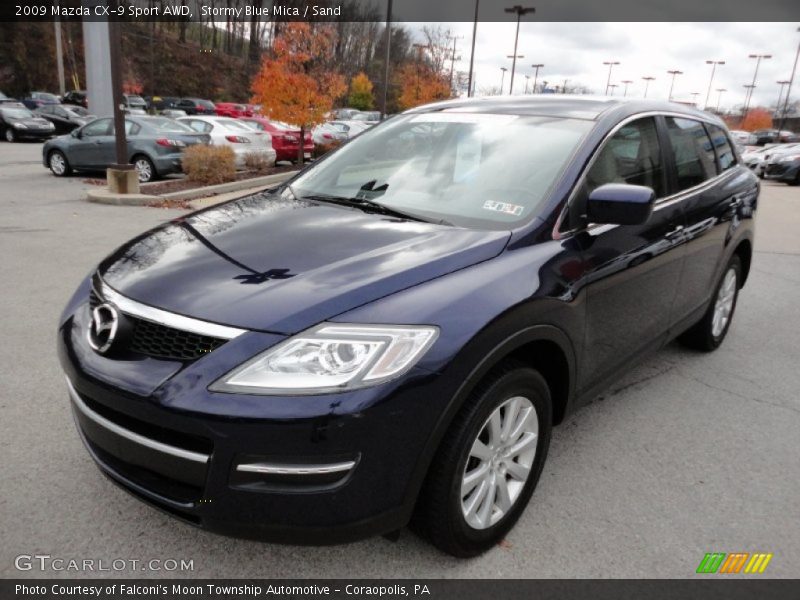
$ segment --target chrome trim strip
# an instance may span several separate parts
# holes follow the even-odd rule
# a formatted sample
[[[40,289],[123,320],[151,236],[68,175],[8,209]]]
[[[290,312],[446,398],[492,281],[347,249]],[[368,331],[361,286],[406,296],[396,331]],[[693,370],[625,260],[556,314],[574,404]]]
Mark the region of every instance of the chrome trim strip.
[[[327,464],[325,465],[295,465],[275,463],[246,463],[237,465],[236,470],[240,472],[247,472],[271,475],[307,475],[311,476],[336,473],[350,471],[355,465],[357,461],[346,461],[344,462]]]
[[[116,424],[97,413],[87,406],[80,397],[69,378],[65,377],[73,403],[85,416],[101,426],[124,438],[141,445],[179,458],[207,464],[210,459],[209,455],[186,450],[151,439],[131,431]]]
[[[95,287],[95,292],[101,299],[113,304],[122,312],[142,319],[177,329],[197,334],[230,340],[248,331],[247,330],[218,324],[173,313],[138,302],[124,296],[110,287],[98,277],[101,288],[99,291]]]

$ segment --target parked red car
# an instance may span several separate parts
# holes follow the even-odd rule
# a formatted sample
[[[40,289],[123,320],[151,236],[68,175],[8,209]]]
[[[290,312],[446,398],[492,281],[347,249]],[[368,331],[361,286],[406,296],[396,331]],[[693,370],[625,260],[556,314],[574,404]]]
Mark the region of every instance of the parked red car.
[[[221,103],[216,103],[215,107],[215,111],[218,116],[234,118],[249,117],[253,117],[253,112],[247,105],[234,103],[223,102]]]
[[[271,121],[263,117],[247,117],[240,119],[255,126],[260,130],[270,133],[272,138],[272,145],[277,154],[276,161],[296,161],[298,157],[300,134],[300,130],[290,125],[276,121]],[[314,143],[310,132],[306,132],[304,137],[303,152],[306,159],[311,158],[314,148]]]

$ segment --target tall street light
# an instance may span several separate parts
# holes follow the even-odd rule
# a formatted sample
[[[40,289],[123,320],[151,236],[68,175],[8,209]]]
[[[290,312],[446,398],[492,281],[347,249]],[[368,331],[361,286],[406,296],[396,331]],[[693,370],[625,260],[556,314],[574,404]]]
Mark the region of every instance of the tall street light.
[[[502,74],[501,76],[501,80],[500,95],[504,94],[503,93],[504,83],[505,72],[509,70],[505,67],[501,67]]]
[[[697,98],[700,94],[700,92],[691,92],[690,94],[692,97],[692,102],[696,108],[697,105]]]
[[[718,98],[716,108],[716,112],[718,113],[720,112],[720,108],[721,98],[723,93],[729,91],[725,88],[716,88],[718,89],[714,90],[718,92]]]
[[[673,94],[675,79],[677,75],[683,74],[683,72],[679,70],[668,70],[667,73],[673,76],[672,77],[669,94],[668,96],[668,100],[671,101],[673,97]]]
[[[509,93],[510,95],[513,89],[513,79],[514,79],[513,75],[514,71],[513,68],[513,64],[515,64],[517,58],[521,59],[525,56],[520,54],[518,55],[507,55],[506,58],[511,59],[513,60],[512,65],[512,75],[510,88]]]
[[[475,5],[475,10],[473,26],[473,31],[471,48],[470,61],[468,80],[468,97],[473,96],[473,76],[476,36],[478,20],[479,6],[479,0],[476,0]]]
[[[796,55],[784,102],[781,121],[779,129],[783,130],[787,112],[788,108],[789,99],[798,63],[798,58],[800,58],[800,43],[798,43],[798,47]],[[798,27],[797,31],[800,32],[800,27]]]
[[[621,63],[618,61],[604,61],[603,64],[609,66],[608,73],[607,84],[605,92],[605,95],[608,95],[610,85],[611,77],[611,73],[614,65],[618,65]]]
[[[622,80],[621,83],[623,83],[625,87],[624,88],[624,92],[623,97],[627,97],[628,86],[634,82],[631,80]]]
[[[528,95],[528,90],[530,77],[529,75],[525,75],[525,87],[524,94]]]
[[[748,57],[756,59],[756,66],[752,83],[748,88],[749,92],[745,102],[745,107],[743,115],[743,118],[746,117],[746,114],[749,109],[753,91],[756,87],[756,82],[759,68],[761,60],[771,59],[773,55],[767,54],[752,54]]]
[[[776,114],[775,112],[776,117],[780,117],[781,102],[783,95],[784,87],[790,83],[789,80],[783,80],[775,82],[780,85],[778,98],[776,106]]]
[[[725,61],[706,60],[706,64],[712,65],[712,69],[706,99],[704,105],[704,110],[708,105],[716,68],[719,65],[724,65]]]
[[[743,86],[746,90],[745,99],[742,112],[742,122],[745,119],[749,110],[749,105],[752,94],[756,86],[752,84],[744,84]]]
[[[607,87],[610,91],[610,94],[606,94],[612,96],[614,95],[614,91],[618,86],[618,84],[608,84]]]
[[[643,97],[646,98],[647,96],[649,85],[651,81],[655,80],[655,77],[649,76],[645,76],[641,79],[645,81],[645,88]]]
[[[544,67],[546,65],[542,64],[532,64],[534,65],[530,65],[535,69],[534,81],[533,84],[532,93],[536,95],[536,86],[538,79],[539,69]]]
[[[514,47],[509,94],[513,94],[513,87],[517,54],[518,40],[521,17],[526,14],[532,13],[536,12],[534,7],[523,7],[520,5],[515,5],[504,9],[506,13],[515,13],[517,16],[517,22]]]

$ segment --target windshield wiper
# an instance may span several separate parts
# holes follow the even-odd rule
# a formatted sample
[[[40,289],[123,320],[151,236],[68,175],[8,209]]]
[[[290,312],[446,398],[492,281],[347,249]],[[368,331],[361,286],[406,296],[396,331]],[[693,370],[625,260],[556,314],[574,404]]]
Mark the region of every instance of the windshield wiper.
[[[346,197],[324,194],[313,194],[302,196],[302,199],[309,200],[323,201],[346,206],[353,206],[365,211],[408,220],[445,225],[452,225],[446,221],[433,221],[414,214],[409,213],[392,208],[384,204],[360,197]]]

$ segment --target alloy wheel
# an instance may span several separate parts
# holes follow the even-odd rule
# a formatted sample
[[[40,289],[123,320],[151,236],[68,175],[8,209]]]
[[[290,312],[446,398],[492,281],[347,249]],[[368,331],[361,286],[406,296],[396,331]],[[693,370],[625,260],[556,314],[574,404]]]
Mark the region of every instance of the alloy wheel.
[[[143,158],[139,158],[134,164],[135,168],[138,173],[138,178],[140,183],[147,183],[152,179],[153,175],[153,170],[152,166],[148,160]]]
[[[733,308],[736,294],[737,278],[736,272],[733,268],[729,268],[725,275],[722,283],[720,286],[715,304],[714,312],[712,320],[712,334],[715,338],[720,336],[723,332],[729,321]]]
[[[468,525],[474,529],[486,529],[494,525],[506,515],[518,499],[531,473],[539,436],[539,423],[535,407],[529,399],[521,396],[515,396],[502,403],[493,411],[480,430],[470,449],[461,484],[461,503],[462,513]]]
[[[54,174],[60,176],[64,174],[66,170],[66,163],[64,157],[58,152],[53,152],[50,156],[49,165]]]

